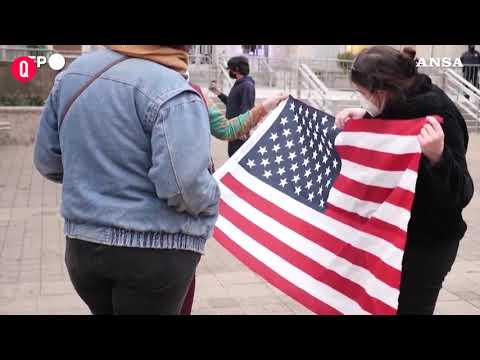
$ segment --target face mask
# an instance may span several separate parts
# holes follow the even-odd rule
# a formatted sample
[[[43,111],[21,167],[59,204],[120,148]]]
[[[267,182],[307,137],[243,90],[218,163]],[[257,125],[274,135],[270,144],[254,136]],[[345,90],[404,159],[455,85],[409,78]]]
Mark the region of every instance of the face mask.
[[[358,97],[362,108],[363,108],[373,117],[374,117],[380,114],[382,110],[379,108],[369,100],[366,98],[365,98],[363,94],[359,93],[358,92]]]
[[[230,69],[229,74],[230,78],[235,79],[236,79],[236,77],[235,73],[233,73]]]

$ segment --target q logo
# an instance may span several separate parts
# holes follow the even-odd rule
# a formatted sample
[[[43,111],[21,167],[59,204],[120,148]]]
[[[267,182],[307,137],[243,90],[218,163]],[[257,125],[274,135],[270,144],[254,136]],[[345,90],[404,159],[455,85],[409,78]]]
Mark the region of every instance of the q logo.
[[[18,81],[24,83],[28,82],[34,78],[37,72],[37,67],[33,59],[32,59],[27,56],[23,56],[15,59],[12,63],[11,68],[11,72],[14,78]]]

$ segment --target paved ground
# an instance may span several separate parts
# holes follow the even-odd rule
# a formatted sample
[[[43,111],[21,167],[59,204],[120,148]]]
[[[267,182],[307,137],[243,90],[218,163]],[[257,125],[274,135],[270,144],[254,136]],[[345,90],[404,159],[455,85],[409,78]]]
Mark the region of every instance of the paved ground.
[[[62,221],[58,214],[58,205],[60,198],[60,187],[43,180],[32,166],[32,147],[0,147],[0,314],[89,314],[88,310],[76,294],[70,283],[63,259],[65,247],[62,229]],[[312,313],[269,285],[250,271],[214,241],[209,240],[206,255],[198,267],[197,290],[194,308],[194,314],[310,314]],[[480,314],[480,206],[480,135],[471,135],[469,158],[470,168],[475,180],[477,192],[473,201],[464,213],[469,229],[464,239],[454,268],[448,276],[437,306],[437,314]],[[226,158],[226,144],[215,141],[213,154],[218,167]]]

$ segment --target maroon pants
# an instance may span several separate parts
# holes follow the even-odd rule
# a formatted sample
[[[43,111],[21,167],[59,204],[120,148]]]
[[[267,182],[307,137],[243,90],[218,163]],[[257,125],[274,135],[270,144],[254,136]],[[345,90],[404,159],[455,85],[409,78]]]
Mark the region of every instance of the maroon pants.
[[[179,315],[191,315],[193,302],[195,289],[195,275],[194,278],[193,278],[186,296],[181,310]]]

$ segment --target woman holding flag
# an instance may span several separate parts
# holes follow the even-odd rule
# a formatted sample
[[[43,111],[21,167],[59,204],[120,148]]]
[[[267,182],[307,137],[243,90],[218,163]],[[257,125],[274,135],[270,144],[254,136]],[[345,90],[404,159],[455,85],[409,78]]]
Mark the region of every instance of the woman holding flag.
[[[428,76],[417,72],[415,61],[408,56],[388,46],[376,46],[363,50],[354,61],[351,72],[351,80],[361,101],[362,108],[350,108],[337,113],[336,124],[341,129],[348,120],[354,118],[409,119],[427,117],[428,122],[421,131],[418,138],[422,152],[414,201],[407,233],[407,239],[403,258],[398,309],[398,314],[433,314],[438,296],[445,277],[450,270],[455,260],[460,242],[468,228],[462,217],[462,211],[469,203],[473,195],[473,183],[467,167],[466,154],[469,138],[464,118],[451,100],[441,89],[434,85]],[[430,115],[437,115],[443,118],[443,125]]]

